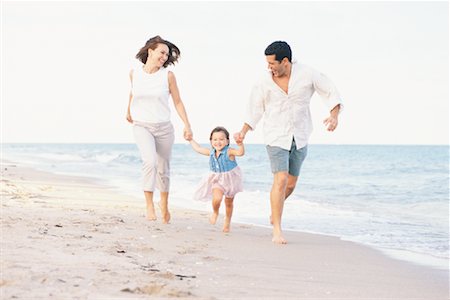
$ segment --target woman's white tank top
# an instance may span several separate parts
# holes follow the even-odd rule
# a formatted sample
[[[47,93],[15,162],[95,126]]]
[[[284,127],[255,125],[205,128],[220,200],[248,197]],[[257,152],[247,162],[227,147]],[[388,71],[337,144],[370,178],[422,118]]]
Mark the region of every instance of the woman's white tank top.
[[[136,121],[152,123],[160,123],[170,121],[169,95],[170,95],[168,80],[168,70],[162,67],[156,72],[151,74],[147,73],[143,70],[143,64],[133,70],[132,81],[132,93],[133,97],[130,109],[131,113],[132,119]]]

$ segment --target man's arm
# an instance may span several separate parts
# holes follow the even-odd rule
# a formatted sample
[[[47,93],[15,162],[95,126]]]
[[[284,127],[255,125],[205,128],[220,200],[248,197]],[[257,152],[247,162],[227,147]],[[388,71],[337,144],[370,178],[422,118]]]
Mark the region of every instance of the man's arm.
[[[338,117],[340,109],[341,104],[337,104],[330,112],[330,116],[323,121],[323,122],[327,128],[328,131],[334,131],[336,128],[338,124]]]
[[[249,101],[247,105],[246,112],[246,116],[244,120],[244,124],[240,132],[235,133],[233,136],[237,144],[242,143],[245,137],[246,133],[250,130],[254,130],[257,124],[263,116],[265,112],[264,97],[265,97],[263,81],[260,81],[252,87],[250,96]]]
[[[245,136],[249,130],[252,130],[252,128],[249,124],[245,123],[244,124],[241,130],[241,131],[234,134],[234,138],[236,142],[238,145],[242,143],[244,141],[245,137]]]

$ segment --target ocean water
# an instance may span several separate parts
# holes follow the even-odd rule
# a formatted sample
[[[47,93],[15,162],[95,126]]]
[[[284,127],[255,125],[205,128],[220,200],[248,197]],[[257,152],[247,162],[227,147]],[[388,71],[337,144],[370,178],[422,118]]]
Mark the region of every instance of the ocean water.
[[[308,156],[303,165],[296,190],[286,202],[283,217],[283,229],[331,235],[370,246],[396,258],[443,269],[449,269],[449,146],[339,145],[310,145]],[[2,144],[2,159],[14,161],[39,169],[56,173],[89,176],[113,186],[121,193],[143,198],[141,187],[141,162],[136,144]],[[269,196],[272,180],[269,163],[264,145],[246,145],[246,155],[237,159],[244,175],[244,191],[236,196],[233,220],[263,226],[269,226],[268,218],[270,214]],[[173,149],[170,204],[175,206],[210,211],[210,203],[191,200],[199,180],[208,173],[208,158],[194,152],[188,144],[176,144]],[[140,203],[144,208],[144,200]]]

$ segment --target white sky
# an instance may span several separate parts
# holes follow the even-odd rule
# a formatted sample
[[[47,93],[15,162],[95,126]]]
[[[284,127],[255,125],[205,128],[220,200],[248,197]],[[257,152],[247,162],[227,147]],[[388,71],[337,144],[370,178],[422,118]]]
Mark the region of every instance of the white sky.
[[[286,40],[292,47],[294,58],[328,75],[337,87],[346,104],[337,132],[328,133],[320,123],[328,114],[318,95],[313,98],[312,112],[315,128],[310,143],[332,144],[449,144],[449,43],[448,2],[186,2],[22,2],[2,1],[2,27],[1,62],[2,142],[134,142],[130,126],[125,120],[129,88],[128,72],[136,54],[148,38],[158,34],[176,44],[182,51],[181,61],[173,68],[197,141],[206,142],[213,127],[221,124],[234,133],[241,128],[250,88],[266,69],[264,48],[274,40]],[[182,142],[182,125],[174,109],[171,116],[176,129],[177,142]],[[261,126],[247,136],[246,143],[262,143]]]

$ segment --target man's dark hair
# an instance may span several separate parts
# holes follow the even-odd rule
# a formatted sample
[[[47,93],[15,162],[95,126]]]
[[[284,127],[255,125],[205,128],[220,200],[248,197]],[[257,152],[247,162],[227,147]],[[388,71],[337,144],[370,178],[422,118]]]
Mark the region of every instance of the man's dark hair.
[[[272,43],[265,49],[265,54],[266,56],[271,55],[275,55],[275,59],[280,62],[282,61],[285,56],[287,58],[289,62],[291,62],[292,56],[292,52],[290,47],[286,42],[282,41],[276,41]]]

